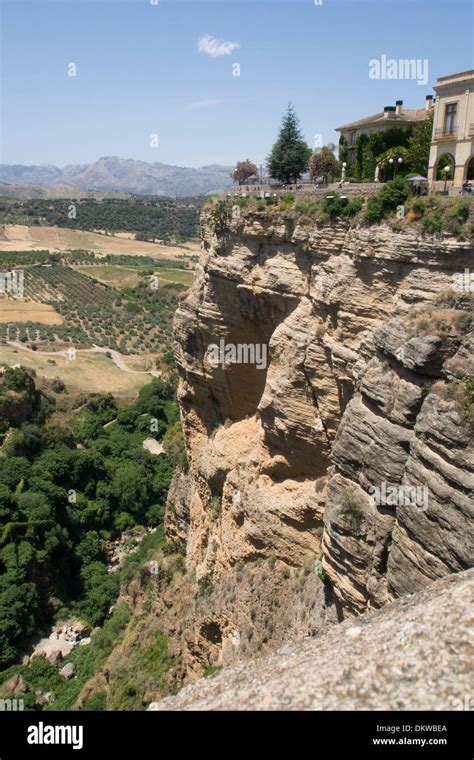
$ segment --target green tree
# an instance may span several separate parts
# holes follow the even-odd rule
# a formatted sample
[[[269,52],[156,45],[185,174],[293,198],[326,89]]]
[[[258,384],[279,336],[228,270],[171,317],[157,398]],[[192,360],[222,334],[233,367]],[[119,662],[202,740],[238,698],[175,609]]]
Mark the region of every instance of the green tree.
[[[278,138],[267,160],[270,175],[274,178],[285,183],[297,182],[303,172],[307,170],[311,154],[311,150],[303,139],[299,126],[299,121],[290,103],[284,116]]]
[[[413,133],[408,142],[408,160],[412,169],[419,174],[427,176],[429,160],[429,156],[432,137],[433,123],[433,109],[428,117],[415,126]]]

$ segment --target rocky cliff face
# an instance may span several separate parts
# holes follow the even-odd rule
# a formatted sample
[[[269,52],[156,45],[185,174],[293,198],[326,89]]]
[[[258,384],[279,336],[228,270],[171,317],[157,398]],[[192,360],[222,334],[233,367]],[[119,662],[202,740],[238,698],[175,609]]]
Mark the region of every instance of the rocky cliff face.
[[[399,232],[386,225],[352,227],[349,221],[310,223],[271,209],[246,209],[235,218],[222,220],[214,209],[205,210],[202,220],[203,249],[192,293],[176,314],[176,357],[181,377],[179,395],[190,469],[172,489],[167,516],[168,536],[187,541],[187,568],[214,579],[238,563],[272,557],[295,568],[323,553],[323,568],[331,582],[342,615],[380,606],[396,597],[423,587],[427,582],[473,564],[467,529],[473,484],[473,449],[465,386],[460,381],[473,372],[469,296],[450,293],[453,273],[463,272],[472,257],[470,245],[445,236],[424,235],[408,226]],[[256,345],[268,348],[268,364],[211,362],[208,347],[223,340],[226,345]]]
[[[255,662],[242,662],[211,678],[185,688],[177,695],[151,704],[149,710],[468,710],[473,710],[472,685],[472,647],[469,636],[469,620],[471,615],[474,586],[474,571],[470,570],[438,581],[427,589],[399,600],[381,610],[368,612],[355,620],[348,620],[322,635],[283,647],[274,653]]]

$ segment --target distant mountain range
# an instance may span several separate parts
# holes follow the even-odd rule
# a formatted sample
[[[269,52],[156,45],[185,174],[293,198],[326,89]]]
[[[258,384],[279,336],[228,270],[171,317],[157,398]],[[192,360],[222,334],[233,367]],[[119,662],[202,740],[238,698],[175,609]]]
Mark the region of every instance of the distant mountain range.
[[[91,164],[69,165],[61,169],[52,165],[41,165],[31,166],[7,164],[0,164],[0,183],[7,183],[11,185],[30,185],[54,188],[54,196],[58,196],[60,187],[66,189],[69,196],[71,190],[104,192],[127,193],[183,197],[187,196],[204,195],[229,189],[232,185],[230,174],[232,167],[213,165],[197,168],[181,167],[157,163],[152,163],[131,159],[122,159],[118,157],[104,157]]]

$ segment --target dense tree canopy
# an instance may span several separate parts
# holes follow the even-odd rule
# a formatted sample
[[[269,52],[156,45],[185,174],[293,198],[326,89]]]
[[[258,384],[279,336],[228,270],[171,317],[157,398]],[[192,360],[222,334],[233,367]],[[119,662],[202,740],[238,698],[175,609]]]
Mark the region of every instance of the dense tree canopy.
[[[6,370],[0,381],[0,416],[5,437],[4,455],[0,460],[0,667],[11,663],[23,639],[55,614],[74,613],[94,625],[101,624],[118,592],[118,576],[108,572],[105,543],[125,529],[140,525],[158,525],[162,523],[167,491],[175,464],[184,462],[182,440],[177,433],[178,411],[172,387],[157,378],[142,389],[136,402],[126,409],[120,410],[111,394],[90,399],[80,413],[73,415],[61,432],[51,436],[51,429],[62,429],[55,418],[54,404],[36,390],[33,377],[23,368]],[[155,457],[143,449],[143,440],[151,435],[160,439],[168,429],[172,430],[172,452]],[[23,415],[11,401],[19,399],[23,404]]]
[[[299,121],[293,107],[289,105],[281,126],[278,138],[267,160],[270,175],[274,178],[285,183],[297,182],[308,167],[311,154],[311,150],[303,139],[299,126]]]
[[[204,198],[174,199],[150,197],[136,198],[126,200],[106,198],[102,200],[89,199],[73,200],[76,210],[76,217],[70,218],[69,209],[72,201],[68,199],[53,199],[17,200],[2,198],[0,202],[0,223],[15,223],[32,225],[49,225],[87,230],[127,231],[136,233],[139,239],[149,240],[188,239],[199,235],[199,214]]]

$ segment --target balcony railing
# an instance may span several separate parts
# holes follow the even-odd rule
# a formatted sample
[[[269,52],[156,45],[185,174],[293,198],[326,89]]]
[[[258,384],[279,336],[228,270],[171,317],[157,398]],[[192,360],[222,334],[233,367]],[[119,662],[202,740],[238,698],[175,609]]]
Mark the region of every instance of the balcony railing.
[[[474,136],[474,124],[470,124],[469,127],[469,137],[470,137]]]
[[[435,140],[442,140],[457,139],[458,131],[457,126],[452,128],[444,128],[435,130]]]

